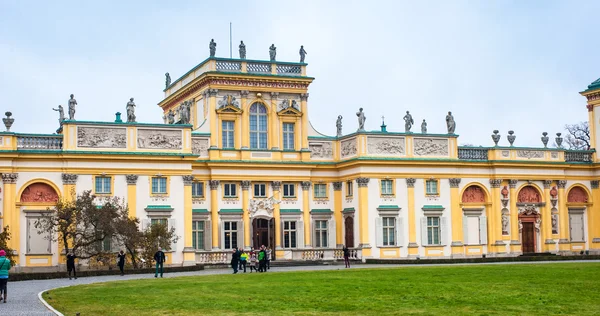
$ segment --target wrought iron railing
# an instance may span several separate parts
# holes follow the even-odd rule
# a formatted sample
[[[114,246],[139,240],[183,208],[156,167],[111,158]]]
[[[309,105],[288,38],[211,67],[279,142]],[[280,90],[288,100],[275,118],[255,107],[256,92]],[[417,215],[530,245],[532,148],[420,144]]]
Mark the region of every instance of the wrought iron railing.
[[[565,161],[568,162],[579,162],[590,163],[594,160],[592,160],[594,151],[586,151],[580,150],[582,151],[565,151]]]
[[[219,71],[230,71],[234,72],[241,71],[241,62],[232,61],[218,60],[216,62],[216,70]]]
[[[488,148],[465,147],[459,147],[458,150],[458,157],[459,159],[470,160],[488,160]]]
[[[297,65],[296,65],[277,64],[276,68],[277,72],[277,74],[290,75],[300,75],[301,73],[301,66]]]
[[[30,135],[26,136],[17,136],[17,149],[22,150],[61,150],[63,145],[63,139],[62,135]]]

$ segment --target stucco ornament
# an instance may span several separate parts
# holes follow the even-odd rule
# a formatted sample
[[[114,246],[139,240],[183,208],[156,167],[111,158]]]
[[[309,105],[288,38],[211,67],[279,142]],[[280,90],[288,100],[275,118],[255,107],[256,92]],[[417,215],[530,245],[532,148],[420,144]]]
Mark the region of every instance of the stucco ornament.
[[[138,148],[143,149],[182,149],[182,135],[181,131],[177,130],[160,130],[142,129],[138,129]]]
[[[544,158],[544,153],[543,151],[533,150],[517,150],[517,157],[520,158],[525,158],[529,159],[536,158]]]
[[[405,138],[373,137],[368,137],[367,142],[367,146],[368,154],[385,155],[401,155],[405,153]]]
[[[192,153],[196,155],[203,156],[208,156],[209,140],[206,138],[192,138]]]
[[[509,218],[507,214],[503,214],[502,217],[502,235],[507,235],[509,234],[508,230],[509,226]]]
[[[418,138],[414,138],[414,156],[448,156],[448,143],[447,139]]]
[[[278,111],[279,110],[280,111],[290,108],[292,108],[298,111],[300,111],[300,108],[296,100],[290,99],[285,99],[280,103]]]
[[[34,183],[25,188],[22,194],[20,201],[23,202],[39,202],[37,203],[46,202],[57,202],[59,198],[56,192],[50,185],[43,183]]]
[[[552,234],[558,234],[558,214],[552,214],[552,220],[551,218],[552,224]]]
[[[320,143],[309,143],[309,148],[311,152],[310,157],[313,158],[333,158],[333,153],[332,144],[329,142],[324,142]]]
[[[467,188],[463,193],[462,200],[463,203],[484,203],[485,201],[485,193],[481,187],[473,185]]]
[[[587,193],[581,188],[579,187],[573,187],[569,192],[567,197],[567,201],[570,203],[587,203],[588,201],[588,197]]]
[[[267,199],[250,199],[249,206],[248,210],[250,218],[257,216],[265,216],[272,217],[273,215],[275,205],[280,203],[281,201],[274,198],[274,197],[270,197]]]
[[[538,190],[531,186],[525,186],[519,191],[517,199],[517,202],[522,203],[540,203],[541,201],[541,197],[538,191]]]
[[[77,147],[102,148],[127,148],[127,137],[125,128],[103,128],[93,127],[77,126]]]
[[[236,99],[236,97],[230,94],[224,96],[223,97],[219,102],[218,100],[219,109],[228,106],[232,106],[238,108],[240,108],[239,102]]]
[[[341,157],[343,158],[356,155],[357,151],[356,144],[356,139],[354,138],[352,139],[346,140],[341,143]]]

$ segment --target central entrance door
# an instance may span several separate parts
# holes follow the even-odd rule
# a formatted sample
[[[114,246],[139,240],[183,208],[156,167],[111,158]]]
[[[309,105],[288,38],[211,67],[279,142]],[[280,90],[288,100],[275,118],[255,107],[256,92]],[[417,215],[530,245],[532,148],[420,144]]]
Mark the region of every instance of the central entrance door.
[[[263,245],[272,249],[273,258],[274,256],[274,250],[275,242],[274,238],[275,234],[274,233],[275,229],[274,224],[274,219],[262,219],[258,218],[253,220],[252,225],[252,230],[253,234],[252,241],[254,249],[259,249]]]
[[[535,251],[535,230],[534,223],[532,222],[522,222],[522,249],[523,253],[534,253]]]
[[[350,248],[354,247],[354,236],[353,232],[354,232],[353,226],[354,222],[352,217],[347,217],[344,224],[345,226],[345,247]]]

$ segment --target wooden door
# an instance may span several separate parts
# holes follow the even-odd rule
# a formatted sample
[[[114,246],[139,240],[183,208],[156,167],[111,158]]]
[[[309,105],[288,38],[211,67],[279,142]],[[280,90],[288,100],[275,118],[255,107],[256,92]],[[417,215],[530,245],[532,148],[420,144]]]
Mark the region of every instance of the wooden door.
[[[345,220],[345,245],[348,249],[354,247],[354,239],[353,218],[348,216]]]
[[[522,225],[523,225],[522,232],[522,249],[523,253],[534,253],[535,251],[535,232],[534,223],[532,222],[523,222]]]

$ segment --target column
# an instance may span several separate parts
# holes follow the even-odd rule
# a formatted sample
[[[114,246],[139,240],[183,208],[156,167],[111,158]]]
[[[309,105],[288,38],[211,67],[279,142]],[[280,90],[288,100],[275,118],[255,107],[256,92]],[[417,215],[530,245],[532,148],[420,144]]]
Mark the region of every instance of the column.
[[[306,149],[307,151],[309,147],[308,144],[308,121],[307,100],[310,94],[306,93],[304,93],[300,95],[301,103],[301,110],[303,114],[302,121],[302,144],[301,149]]]
[[[275,244],[274,251],[280,250],[279,251],[283,250],[281,241],[282,233],[282,229],[280,211],[280,203],[275,203],[273,212],[274,218],[275,224],[274,222],[275,234]],[[282,182],[280,181],[271,181],[271,187],[273,191],[273,197],[276,201],[280,199],[280,193]],[[284,256],[283,255],[282,251],[279,256],[280,257]]]
[[[551,198],[550,193],[550,189],[552,185],[553,180],[543,180],[544,194],[544,198],[545,205],[542,211],[542,240],[544,241],[544,245],[542,245],[542,249],[546,251],[555,250],[555,242],[551,239],[552,235],[551,222],[551,205],[550,200]]]
[[[219,248],[219,236],[218,213],[218,206],[219,202],[218,193],[218,189],[220,182],[219,180],[210,180],[209,185],[211,192],[211,208],[210,206],[211,216],[212,246],[213,250]]]
[[[242,181],[241,180],[242,196],[243,220],[244,226],[244,249],[250,249],[251,245],[250,219],[249,218],[249,188],[252,182],[246,180]]]
[[[463,228],[463,217],[462,210],[460,206],[460,202],[459,187],[461,180],[460,178],[449,178],[450,189],[451,211],[452,235],[452,244],[451,242],[452,256],[455,257],[464,257],[463,236],[464,236],[462,228]]]
[[[408,216],[408,235],[409,239],[408,250],[409,257],[414,257],[418,256],[418,245],[416,241],[416,219],[415,206],[414,187],[416,180],[415,178],[406,178],[407,192],[407,200],[408,208],[407,212]]]
[[[343,230],[342,207],[342,182],[333,182],[334,194],[334,219],[336,223],[336,247],[340,248],[343,244]]]
[[[371,249],[369,235],[369,219],[368,215],[369,211],[368,206],[368,186],[370,179],[365,177],[361,177],[356,179],[358,186],[358,206],[359,240],[359,248],[363,248],[362,252],[363,258],[367,257],[371,257]]]
[[[20,214],[20,210],[16,209],[16,184],[18,177],[18,173],[2,173],[2,180],[4,185],[3,200],[3,230],[5,226],[9,226],[9,231],[12,237],[7,242],[8,246],[19,254],[20,254],[19,249],[20,241],[19,237],[20,229],[19,224]],[[19,256],[14,256],[15,260],[19,263]]]
[[[62,174],[63,188],[63,199],[67,202],[74,202],[76,199],[76,183],[79,175],[74,174],[70,174],[64,173]],[[65,245],[59,239],[58,245],[59,259],[59,263],[66,263]]]
[[[505,252],[505,249],[501,248],[505,244],[502,241],[502,235],[501,226],[500,213],[501,199],[500,187],[503,179],[490,179],[491,193],[491,201],[492,203],[490,213],[488,217],[488,227],[490,228],[488,234],[488,244],[490,248],[487,252],[500,253]]]
[[[134,218],[136,217],[137,207],[137,185],[138,175],[131,174],[126,175],[127,189],[127,202],[129,217]]]
[[[279,150],[279,137],[280,139],[279,133],[278,122],[279,122],[277,114],[277,100],[279,93],[277,92],[271,92],[271,107],[269,135],[270,135],[270,146],[271,150]]]
[[[592,218],[593,216],[593,220],[588,226],[588,231],[590,232],[591,238],[590,249],[600,249],[600,206],[600,180],[591,180],[592,198],[593,204],[588,210],[588,217]]]
[[[195,265],[195,249],[193,248],[192,233],[192,184],[194,179],[193,175],[183,175],[182,177],[184,185],[184,219],[183,223],[184,227],[184,234],[183,265],[186,266]]]
[[[559,209],[559,251],[570,251],[569,225],[569,217],[567,205],[567,201],[565,189],[566,185],[566,180],[560,180],[557,185],[558,187]]]
[[[249,113],[247,105],[247,98],[249,93],[248,89],[240,91],[241,97],[242,116],[241,127],[241,136],[242,134],[241,143],[241,149],[249,149]]]
[[[304,233],[304,244],[306,248],[311,248],[311,234],[310,229],[311,225],[310,220],[310,208],[309,193],[311,186],[311,181],[302,181],[301,185],[303,192],[303,208],[302,213],[303,211]]]
[[[517,199],[517,195],[516,188],[518,180],[512,179],[509,180],[510,196],[510,225],[511,243],[510,241],[511,249],[511,253],[521,253],[521,247],[519,231],[518,216]]]
[[[218,148],[218,135],[219,135],[218,131],[216,109],[216,98],[218,91],[217,89],[208,89],[207,91],[209,96],[208,109],[210,125],[210,131],[211,135],[210,140],[210,148]]]

